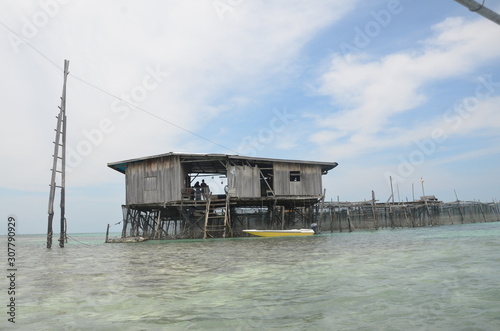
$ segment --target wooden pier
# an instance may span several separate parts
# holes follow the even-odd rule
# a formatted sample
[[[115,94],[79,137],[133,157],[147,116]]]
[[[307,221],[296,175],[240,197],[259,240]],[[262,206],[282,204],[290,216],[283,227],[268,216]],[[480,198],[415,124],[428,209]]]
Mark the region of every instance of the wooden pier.
[[[392,202],[380,203],[373,200],[360,202],[326,202],[321,218],[317,212],[318,217],[317,222],[322,224],[322,229],[332,231],[353,231],[357,229],[366,230],[384,228],[421,227],[430,226],[500,221],[500,203],[495,201],[487,203],[476,201],[459,201],[444,203],[440,201],[421,200],[410,202]]]
[[[476,201],[458,201],[446,203],[439,201],[392,202],[380,203],[375,201],[351,202],[323,202],[319,199],[306,202],[302,201],[266,199],[248,201],[244,204],[240,201],[233,201],[229,199],[212,199],[214,200],[175,202],[161,206],[151,206],[147,208],[134,206],[123,206],[124,215],[122,233],[122,238],[176,239],[238,237],[249,236],[241,231],[245,229],[278,229],[309,228],[312,223],[318,223],[322,232],[337,232],[361,230],[377,230],[383,228],[403,228],[500,221],[500,203],[496,202],[487,203]]]

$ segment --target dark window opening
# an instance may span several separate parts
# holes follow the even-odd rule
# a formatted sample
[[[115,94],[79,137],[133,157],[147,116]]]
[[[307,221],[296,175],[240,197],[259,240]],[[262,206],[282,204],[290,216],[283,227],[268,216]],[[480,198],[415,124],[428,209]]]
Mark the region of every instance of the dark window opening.
[[[290,181],[293,182],[300,181],[300,171],[290,171]]]

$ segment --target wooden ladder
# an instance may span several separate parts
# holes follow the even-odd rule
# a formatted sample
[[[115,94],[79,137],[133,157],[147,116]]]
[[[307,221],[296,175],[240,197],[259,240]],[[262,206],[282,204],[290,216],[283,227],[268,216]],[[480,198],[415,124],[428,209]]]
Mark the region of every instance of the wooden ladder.
[[[205,221],[204,240],[208,237],[214,238],[217,237],[221,237],[225,238],[226,234],[227,224],[228,220],[227,205],[227,199],[212,199],[211,195],[209,195],[207,201],[205,215]]]

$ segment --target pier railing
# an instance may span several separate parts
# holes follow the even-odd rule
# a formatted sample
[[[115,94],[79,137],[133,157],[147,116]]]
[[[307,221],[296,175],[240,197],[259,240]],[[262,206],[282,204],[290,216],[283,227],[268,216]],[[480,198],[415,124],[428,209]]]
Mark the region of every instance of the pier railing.
[[[500,204],[496,202],[487,203],[476,201],[458,201],[447,203],[436,201],[395,202],[379,203],[371,201],[363,202],[333,202],[325,203],[322,215],[318,221],[322,226],[322,230],[341,231],[352,231],[356,229],[367,229],[434,226],[439,225],[457,224],[500,221]],[[320,213],[316,212],[318,218]]]
[[[183,200],[173,206],[149,206],[148,208],[124,205],[122,238],[141,237],[148,239],[180,239],[184,238],[235,237],[247,235],[241,230],[252,228],[265,229],[287,229],[308,228],[313,223],[317,223],[322,232],[335,232],[389,228],[418,227],[471,223],[500,221],[500,202],[458,201],[446,203],[435,200],[423,200],[411,202],[393,202],[379,203],[375,199],[361,202],[321,202],[310,205],[277,205],[254,207],[243,207],[234,205],[225,200],[216,200],[223,204],[211,211],[207,200]],[[224,211],[222,214],[215,211],[218,208]],[[207,230],[221,230],[214,233]]]

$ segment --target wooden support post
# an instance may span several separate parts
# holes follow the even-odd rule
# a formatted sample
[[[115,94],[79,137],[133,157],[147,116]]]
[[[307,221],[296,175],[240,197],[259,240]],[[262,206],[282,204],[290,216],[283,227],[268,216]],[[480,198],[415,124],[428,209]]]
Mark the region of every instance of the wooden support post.
[[[465,221],[464,217],[464,213],[463,213],[460,205],[460,201],[459,200],[455,189],[454,190],[455,195],[456,199],[456,200],[458,207],[459,212],[461,216],[461,219],[462,225]]]
[[[289,227],[289,220],[287,223],[287,218],[289,218],[289,214],[291,213],[287,213],[287,210],[285,206],[282,206],[282,227],[283,229],[287,229],[287,224]]]
[[[342,229],[342,214],[340,208],[340,204],[339,206],[338,214],[339,228],[339,232],[340,232],[344,231]]]
[[[156,227],[156,231],[154,237],[154,238],[159,239],[161,236],[161,210],[158,210],[157,222]]]
[[[394,194],[393,189],[392,178],[390,175],[390,179],[391,195],[392,203],[394,203]]]
[[[122,229],[121,238],[125,238],[126,236],[126,230],[128,222],[129,210],[130,209],[123,205],[122,206],[122,223],[123,221]]]
[[[500,212],[498,207],[498,203],[493,198],[493,203],[492,207],[493,211],[496,216],[496,220],[499,221],[500,219]]]
[[[482,203],[480,202],[478,202],[478,205],[481,212],[484,220],[485,222],[487,221],[486,218],[484,211],[482,207]]]
[[[411,224],[414,229],[415,226],[415,209],[414,207],[410,207],[409,212],[410,214]]]
[[[162,232],[163,230],[165,234],[168,238],[169,233],[169,229],[171,221],[170,219],[167,219],[166,222],[165,230],[164,231],[162,226]],[[175,222],[177,222],[176,220]]]
[[[333,233],[333,223],[334,221],[332,209],[334,207],[330,206],[329,209],[330,226],[330,232]]]
[[[137,225],[137,219],[139,216],[139,211],[136,210],[135,209],[131,219],[131,224],[130,229],[129,236],[132,237],[135,235],[135,229]]]
[[[207,238],[208,232],[207,234],[208,222],[209,218],[210,210],[211,197],[210,196],[206,202],[205,218],[204,235],[203,239],[207,239]]]
[[[338,214],[339,228],[339,232],[342,232],[342,226],[341,222],[342,216],[340,205],[340,198],[341,197],[337,196],[337,202],[338,212],[337,216]],[[334,211],[335,213],[335,210]]]
[[[147,211],[143,220],[142,232],[142,236],[146,238],[150,237],[149,236],[149,221],[151,217],[151,214],[155,213],[152,211]]]
[[[231,220],[232,215],[231,210],[230,196],[226,193],[226,203],[224,217],[224,230],[223,237],[225,238],[228,233],[230,237],[233,237],[232,223]]]
[[[270,210],[270,216],[269,214],[270,222],[270,228],[273,229],[277,229],[275,225],[274,226],[275,222],[276,212],[277,200],[275,197],[273,200],[273,205]]]
[[[319,214],[318,227],[320,231],[321,231],[323,215],[324,203],[324,201],[326,193],[326,189],[324,189],[323,194],[320,201],[320,210]]]
[[[471,216],[472,223],[475,223],[476,222],[473,214],[472,207],[472,205],[471,207],[469,203],[469,212]]]
[[[108,243],[109,238],[109,234],[110,224],[108,224],[107,227],[106,234],[105,243]]]
[[[430,225],[434,225],[433,218],[430,211],[427,201],[427,200],[424,195],[424,202],[428,216],[429,217]]]
[[[410,224],[408,217],[408,208],[406,204],[404,205],[403,206],[404,210],[403,208],[405,219],[405,226],[409,226],[409,222]]]
[[[373,190],[372,191],[372,199],[371,203],[372,209],[372,214],[374,225],[374,229],[377,230],[378,230],[378,215],[376,209],[376,203],[375,194]]]
[[[395,228],[394,217],[392,208],[392,204],[390,202],[389,205],[389,211],[390,225],[393,230]]]
[[[349,232],[353,232],[354,230],[354,228],[352,224],[351,225],[350,212],[350,207],[347,207],[347,217]]]

